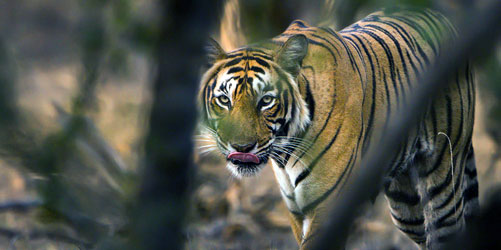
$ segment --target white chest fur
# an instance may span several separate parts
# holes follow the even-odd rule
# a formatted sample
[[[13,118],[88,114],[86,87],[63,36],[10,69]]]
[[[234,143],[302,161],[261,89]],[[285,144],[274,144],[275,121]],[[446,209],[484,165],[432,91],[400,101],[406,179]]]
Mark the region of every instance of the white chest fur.
[[[309,230],[311,226],[311,221],[313,220],[307,216],[305,216],[303,220],[303,225],[302,230],[303,240],[306,237]]]
[[[300,173],[301,168],[297,167],[297,170],[292,171],[286,166],[285,168],[281,168],[276,162],[272,160],[272,164],[273,170],[281,192],[283,198],[287,206],[290,211],[301,212],[301,205],[297,202],[303,200],[302,197],[298,197],[298,193],[303,193],[299,190],[301,190],[301,184],[297,187],[294,186],[294,182],[297,177]]]
[[[278,182],[283,199],[285,201],[286,205],[290,211],[294,211],[298,212],[302,211],[300,205],[298,205],[298,201],[303,200],[302,197],[297,197],[303,192],[297,192],[301,190],[301,186],[294,187],[293,182],[293,178],[289,178],[293,175],[296,176],[296,171],[286,171],[287,167],[285,168],[280,168],[277,163],[272,160],[272,165],[275,176]],[[311,218],[305,216],[303,220],[302,226],[301,231],[302,229],[302,235],[304,238],[307,234],[311,226]]]

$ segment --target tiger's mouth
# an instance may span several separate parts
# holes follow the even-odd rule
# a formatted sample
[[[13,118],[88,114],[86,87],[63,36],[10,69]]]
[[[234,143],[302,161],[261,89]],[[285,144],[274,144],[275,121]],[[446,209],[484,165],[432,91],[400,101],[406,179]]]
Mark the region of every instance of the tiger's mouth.
[[[253,153],[233,152],[234,153],[230,153],[227,158],[233,163],[235,164],[242,163],[251,163],[258,164],[260,163],[260,159],[254,154]]]
[[[268,153],[257,155],[250,153],[246,153],[234,152],[227,155],[227,163],[228,161],[227,168],[237,177],[249,177],[254,176],[267,164],[269,157]]]

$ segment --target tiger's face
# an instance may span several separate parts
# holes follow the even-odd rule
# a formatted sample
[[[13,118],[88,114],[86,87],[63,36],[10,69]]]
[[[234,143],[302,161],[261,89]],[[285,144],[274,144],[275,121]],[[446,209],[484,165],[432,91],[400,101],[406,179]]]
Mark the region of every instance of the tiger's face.
[[[260,50],[247,48],[226,54],[217,44],[213,44],[212,50],[217,52],[213,57],[215,62],[203,77],[200,97],[201,114],[206,128],[219,150],[226,159],[228,169],[237,177],[254,175],[267,163],[270,156],[280,162],[282,152],[278,146],[283,144],[289,136],[294,136],[306,127],[309,122],[309,113],[305,102],[300,94],[296,79],[301,62],[306,52],[307,43],[303,35],[294,39],[290,38],[276,54],[272,55]]]

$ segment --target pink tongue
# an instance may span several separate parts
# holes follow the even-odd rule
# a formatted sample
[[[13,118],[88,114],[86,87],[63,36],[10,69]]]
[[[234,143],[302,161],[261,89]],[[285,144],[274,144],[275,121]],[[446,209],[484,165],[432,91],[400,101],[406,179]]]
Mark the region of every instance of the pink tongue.
[[[251,162],[257,164],[261,161],[259,159],[255,154],[249,153],[233,152],[228,155],[228,159],[232,159],[237,160],[241,162],[247,163]]]

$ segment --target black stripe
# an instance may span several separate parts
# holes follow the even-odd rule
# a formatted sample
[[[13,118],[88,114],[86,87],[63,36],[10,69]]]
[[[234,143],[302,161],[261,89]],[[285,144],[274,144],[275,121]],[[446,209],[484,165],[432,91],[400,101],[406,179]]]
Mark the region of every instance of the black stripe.
[[[432,121],[433,131],[434,145],[436,142],[436,138],[438,137],[438,133],[437,118],[435,107],[437,106],[437,102],[433,101],[432,102],[430,107],[431,109],[431,119]]]
[[[309,26],[307,26],[300,20],[296,20],[294,21],[289,25],[295,25],[293,24],[297,25],[302,28],[306,28]]]
[[[342,173],[334,185],[326,191],[323,195],[304,207],[302,210],[305,214],[309,211],[313,209],[319,204],[325,200],[336,188],[343,179],[343,177],[351,167],[353,161],[354,164],[354,150],[353,150],[350,158]]]
[[[309,81],[303,74],[304,81],[305,79],[306,91],[306,96],[305,100],[307,104],[309,112],[309,115],[310,121],[313,121],[315,113],[315,101],[312,94]]]
[[[275,118],[277,116],[278,112],[282,109],[282,105],[279,103],[276,108],[275,111],[268,117]]]
[[[363,132],[364,128],[365,127],[361,126],[358,139],[357,142],[357,144],[354,150],[355,150],[355,154],[353,159],[357,159],[358,154],[359,152],[359,148],[362,137]],[[348,179],[351,174],[355,164],[355,161],[353,161],[353,163],[349,166],[349,170],[348,170],[346,179],[345,181],[340,188],[340,192],[342,191],[345,186],[348,182]],[[376,193],[375,195],[374,193],[374,197],[378,194]],[[353,158],[353,155],[352,156]]]
[[[437,220],[432,223],[434,225],[438,228],[445,225],[442,224],[449,218],[455,215],[457,211],[460,211],[460,213],[454,220],[457,218],[461,218],[462,213],[464,209],[464,206],[462,206],[463,201],[463,197],[461,197],[450,209],[447,213],[442,216]]]
[[[319,131],[315,136],[313,140],[312,139],[312,144],[315,144],[321,134],[322,134],[330,120],[331,117],[336,103],[336,91],[334,91],[332,99],[332,102],[330,110],[324,123],[322,127]],[[312,42],[318,43],[318,44],[326,49],[327,49],[333,58],[333,59],[336,64],[336,58],[332,51],[324,45],[312,40],[310,41],[309,39],[310,42],[314,41]],[[307,152],[302,152],[299,158],[302,158],[305,154]],[[298,160],[297,158],[296,160],[292,166],[294,167],[297,164]]]
[[[446,187],[450,186],[453,176],[452,175],[452,167],[449,167],[446,178],[439,184],[428,189],[427,192],[429,196],[430,199],[432,199],[442,192]],[[460,176],[458,173],[457,177],[455,176],[454,175],[455,182],[459,182],[456,178]]]
[[[305,168],[299,175],[296,179],[294,185],[296,188],[298,184],[303,180],[310,174],[310,170],[307,168]]]
[[[406,228],[401,228],[403,227],[396,226],[399,230],[407,234],[409,234],[416,237],[420,237],[418,238],[425,236],[425,234],[424,230],[422,230],[418,231]],[[409,237],[411,237],[410,235]]]
[[[285,110],[285,112],[283,113],[285,113],[284,117],[287,115],[285,114],[289,111],[287,110],[289,107],[289,100],[288,96],[289,96],[287,91],[282,91],[282,96],[283,104],[284,104],[283,106]]]
[[[478,190],[478,182],[476,181],[474,182],[468,186],[464,192],[463,196],[465,200],[465,202],[467,202],[473,199],[478,198],[479,193]]]
[[[443,157],[446,149],[447,147],[448,149],[448,143],[446,143],[444,142],[441,150],[439,156],[438,154],[438,158],[432,168],[427,171],[424,175],[424,177],[427,177],[437,169],[438,169],[441,164],[443,161],[442,155]]]
[[[268,63],[262,59],[258,57],[248,57],[249,60],[254,60],[259,64],[263,66],[263,67],[270,68],[270,67],[269,63]]]
[[[409,142],[410,141],[406,140],[402,143],[404,143],[401,148],[399,154],[396,155],[393,160],[392,164],[393,168],[395,166],[399,166],[405,162],[406,156],[410,154],[411,153],[410,151],[413,147],[414,144],[410,144],[412,145],[409,148]],[[395,160],[398,159],[399,157],[399,160]]]
[[[419,218],[405,219],[401,218],[393,213],[391,212],[390,211],[391,216],[398,222],[401,224],[409,225],[413,226],[422,225],[424,222],[424,218]]]
[[[290,92],[287,93],[290,94],[291,100],[291,104],[290,109],[291,107],[291,113],[290,117],[292,118],[296,117],[295,115],[296,113],[297,101],[293,94],[291,93],[293,88],[290,88]],[[288,115],[286,114],[285,114],[286,116]],[[298,97],[301,98],[303,97]],[[299,121],[294,121],[297,122]]]
[[[408,87],[410,83],[410,77],[407,69],[407,65],[405,61],[401,47],[399,41],[389,32],[387,30],[375,25],[368,25],[366,26],[380,31],[382,32],[392,40],[396,48],[400,58],[402,67],[403,67],[404,72],[407,82]],[[406,99],[405,90],[403,86],[402,82],[400,78],[400,74],[397,74],[399,82],[400,82],[402,94],[404,100]]]
[[[317,156],[312,162],[309,166],[310,171],[312,171],[318,162],[323,156],[330,148],[336,140],[342,126],[342,124],[340,124],[336,131],[335,135],[333,137],[327,145]]]
[[[358,44],[354,42],[354,40],[350,37],[346,35],[341,36],[346,39],[349,43],[350,44],[354,47],[359,57],[362,61],[363,63],[363,56],[362,56],[360,48]]]
[[[294,195],[288,195],[280,186],[280,190],[283,195],[287,198],[293,201],[295,201],[295,199]]]
[[[389,185],[390,187],[390,183],[386,183],[384,188],[385,194],[388,198],[395,202],[405,203],[411,206],[415,206],[416,205],[420,202],[420,198],[418,195],[408,194],[402,191],[396,190],[390,190]]]
[[[228,54],[226,58],[229,59],[238,57],[243,56],[243,53],[236,53],[234,54]]]
[[[371,68],[372,82],[372,101],[370,111],[369,118],[367,126],[367,130],[364,136],[364,145],[362,149],[364,153],[368,145],[368,140],[369,136],[372,132],[373,128],[375,110],[376,100],[376,74],[374,64],[372,57],[367,48],[361,39],[355,34],[351,34],[354,38],[358,40],[367,56]]]
[[[360,77],[361,74],[357,64],[355,63],[354,58],[351,52],[347,46],[344,40],[339,37],[335,32],[328,28],[323,28],[321,27],[320,29],[332,35],[333,37],[338,39],[341,43],[341,44],[344,48],[349,58],[352,69],[357,71]],[[318,38],[319,38],[325,41],[335,48],[337,49],[331,42],[315,34],[311,35]]]
[[[241,67],[232,67],[234,68],[230,68],[227,72],[227,74],[230,74],[242,71],[245,70]]]
[[[449,95],[446,95],[445,97],[446,101],[447,111],[447,130],[446,134],[450,137],[452,136],[452,120],[453,116],[452,103],[451,99]]]
[[[264,74],[265,72],[262,68],[253,66],[252,68],[251,66],[249,70],[259,73],[260,73]]]
[[[304,214],[300,212],[291,210],[288,211],[294,215],[299,216],[304,216]]]
[[[210,85],[206,84],[203,91],[202,97],[202,101],[201,105],[200,105],[202,109],[202,113],[200,114],[204,119],[205,120],[207,114],[207,106],[208,96],[207,89],[210,87],[208,86]]]
[[[411,52],[412,52],[414,57],[417,58],[418,58],[416,54],[415,53],[415,43],[412,43],[412,38],[408,32],[399,24],[391,20],[385,21],[387,20],[383,21],[379,21],[382,23],[387,25],[391,27],[396,31],[397,31],[409,48],[411,48]]]
[[[477,173],[476,168],[471,169],[467,167],[465,169],[465,174],[468,175],[469,178],[471,179],[477,177]]]
[[[259,81],[264,82],[264,79],[258,75],[256,73],[255,77],[256,75],[256,79],[257,77]]]
[[[409,53],[407,49],[406,51],[406,55],[409,61],[412,68],[413,72],[417,79],[418,77],[419,79],[420,70],[418,70],[414,62],[411,58]],[[409,85],[412,90],[412,84]],[[416,60],[420,63],[421,63],[419,59]],[[422,68],[422,65],[421,66]]]
[[[262,53],[268,55],[268,52],[262,50],[262,49],[254,47],[250,48],[252,47],[248,47],[247,49],[246,47],[246,50],[253,53],[255,52]]]
[[[215,89],[215,88],[217,84],[217,79],[218,79],[217,75],[215,75],[212,82],[211,86],[211,90]]]
[[[386,119],[383,131],[385,130],[390,116],[391,114],[391,97],[388,86],[388,83],[386,79],[386,74],[384,71],[384,69],[381,69],[384,86],[385,87],[386,99],[387,103],[386,104],[387,110]]]
[[[230,67],[239,63],[243,60],[243,57],[239,57],[237,58],[236,58],[228,62],[223,66],[225,67]]]
[[[429,29],[431,32],[432,37],[433,41],[437,43],[438,51],[441,51],[441,45],[439,42],[440,34],[442,33],[439,28],[434,24],[437,24],[433,22],[426,18],[426,14],[425,16],[423,12],[418,15],[414,15],[413,18],[422,20]]]
[[[409,19],[409,18],[401,16],[395,16],[391,17],[402,22],[406,24],[413,29],[420,35],[422,39],[424,39],[431,48],[433,51],[434,55],[437,55],[437,49],[434,44],[430,37],[428,32],[415,21]],[[418,51],[422,51],[420,47],[418,47]]]
[[[456,181],[454,185],[454,189],[453,192],[450,192],[446,199],[439,205],[433,208],[435,211],[435,209],[438,210],[443,208],[449,204],[460,190],[460,184],[463,182],[461,181],[462,175],[458,178],[456,178],[460,181]],[[463,165],[464,161],[464,159],[462,163]]]
[[[457,144],[459,143],[461,138],[463,135],[464,117],[464,112],[463,97],[460,84],[459,81],[459,72],[457,72],[456,75],[456,82],[458,90],[460,106],[460,121],[458,132],[456,137],[453,143],[453,148],[456,148]]]
[[[362,86],[362,90],[365,93],[366,82],[362,76],[359,66],[355,61],[355,57],[353,56],[351,51],[349,51],[347,47],[346,48],[349,52],[350,56],[353,60],[355,68],[359,77]],[[355,49],[359,57],[361,63],[365,70],[365,62],[361,54],[361,52],[359,46],[350,38],[346,36],[342,36],[349,42],[348,44],[352,45]],[[364,96],[364,101],[365,99],[365,94]]]
[[[261,58],[257,56],[241,56],[243,57],[238,57],[228,62],[223,66],[226,67],[230,67],[239,63],[243,60],[253,60],[255,61],[262,66],[266,68],[270,68],[270,64]]]
[[[255,57],[258,57],[266,60],[273,61],[273,59],[270,55],[264,54],[255,53],[251,54]]]
[[[360,31],[367,34],[370,36],[380,44],[384,51],[387,57],[389,64],[390,71],[390,75],[393,85],[395,92],[396,99],[397,105],[398,107],[399,101],[399,93],[397,85],[397,82],[395,78],[395,73],[396,69],[392,54],[391,49],[388,45],[385,40],[380,37],[376,34],[370,31],[366,30],[362,30]]]
[[[464,206],[463,209],[461,209],[459,213],[456,217],[457,218],[453,218],[448,221],[446,220],[441,220],[434,223],[431,223],[437,228],[442,228],[454,226],[458,224],[461,217],[462,219],[464,211]],[[443,235],[442,237],[444,237]]]
[[[468,116],[471,117],[471,114],[473,110],[473,106],[472,99],[475,97],[472,94],[473,91],[471,90],[472,86],[470,83],[469,79],[470,71],[470,66],[468,62],[466,65],[465,76],[465,78],[467,82],[467,86],[468,96],[467,94],[469,108],[468,112]]]
[[[337,59],[333,51],[327,46],[326,45],[312,39],[308,39],[309,44],[312,44],[317,45],[326,49],[332,55],[334,62],[334,64],[337,64]],[[339,52],[336,47],[333,47],[339,55],[340,55]]]

